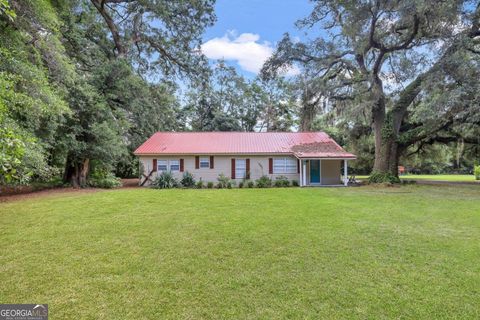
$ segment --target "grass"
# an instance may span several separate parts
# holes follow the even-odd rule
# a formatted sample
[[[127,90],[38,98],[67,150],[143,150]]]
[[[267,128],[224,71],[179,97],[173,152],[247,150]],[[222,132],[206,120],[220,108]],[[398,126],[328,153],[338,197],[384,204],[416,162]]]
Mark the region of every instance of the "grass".
[[[480,318],[480,189],[476,186],[410,186],[381,189],[377,187],[208,190],[167,190],[129,189],[48,197],[0,204],[0,303],[49,303],[51,319],[116,319],[125,318],[210,319],[214,318],[387,319]]]
[[[475,179],[474,175],[447,174],[435,175],[421,175],[407,174],[409,175],[404,175],[400,176],[401,179],[418,180],[442,181],[455,182],[476,182],[480,183],[480,181],[475,180]],[[359,175],[361,176],[355,176],[359,179],[368,179],[368,176],[363,176]]]
[[[409,179],[422,180],[441,181],[462,182],[472,182],[476,181],[474,175],[467,175],[453,174],[447,175],[449,174],[444,174],[442,175],[405,175],[401,176],[401,179]]]

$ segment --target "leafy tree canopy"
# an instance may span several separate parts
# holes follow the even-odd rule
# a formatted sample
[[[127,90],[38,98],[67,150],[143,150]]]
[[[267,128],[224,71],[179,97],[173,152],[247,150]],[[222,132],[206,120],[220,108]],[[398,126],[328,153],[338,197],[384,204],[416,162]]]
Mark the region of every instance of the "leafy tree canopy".
[[[318,0],[310,16],[298,22],[297,26],[321,35],[308,42],[294,42],[287,33],[274,54],[264,66],[262,73],[265,78],[273,78],[280,69],[296,64],[305,69],[300,80],[304,87],[303,102],[303,115],[307,120],[302,129],[309,130],[320,104],[328,104],[330,109],[349,110],[351,127],[355,125],[355,117],[364,116],[372,127],[375,140],[375,152],[374,171],[396,175],[399,158],[412,144],[424,144],[431,140],[440,141],[454,132],[456,127],[475,126],[478,113],[478,81],[472,80],[479,77],[478,52],[480,29],[480,5],[471,1],[368,1]]]

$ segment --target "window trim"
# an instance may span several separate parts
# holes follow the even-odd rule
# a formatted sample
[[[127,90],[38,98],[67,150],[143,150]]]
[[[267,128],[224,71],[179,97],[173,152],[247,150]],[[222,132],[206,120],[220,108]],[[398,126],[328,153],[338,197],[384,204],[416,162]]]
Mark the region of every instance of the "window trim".
[[[242,179],[246,178],[247,174],[247,159],[245,158],[235,158],[235,178],[238,179]],[[243,171],[244,172],[243,175],[241,173],[240,175],[238,169],[238,165],[240,161],[243,161],[244,166]]]
[[[298,172],[298,163],[296,158],[284,157],[275,157],[277,158],[273,158],[272,168],[273,174],[297,174]],[[282,169],[278,170],[275,168],[280,166],[275,163],[281,160],[283,162],[282,167]],[[294,168],[293,166],[289,166],[287,162],[291,161],[295,163]],[[288,168],[292,168],[290,172]]]
[[[180,159],[170,159],[171,160],[168,160],[169,165],[168,168],[169,166],[169,171],[172,172],[180,172]],[[177,164],[173,164],[173,165],[178,166],[178,170],[172,170],[172,162],[177,162]]]
[[[168,160],[164,159],[157,159],[157,172],[160,172],[169,171],[169,167]],[[161,165],[163,166],[164,165],[166,169],[165,170],[161,169],[160,170],[160,166],[162,162],[166,163]]]
[[[157,159],[157,172],[180,172],[180,159]],[[171,167],[171,162],[177,162],[178,170],[172,170]],[[166,164],[166,168],[165,170],[161,170],[159,167],[161,162],[167,163]]]
[[[203,156],[205,157],[199,156],[199,169],[210,169],[210,157],[208,156]],[[202,160],[204,160],[203,162],[204,164],[207,163],[207,166],[202,166]]]

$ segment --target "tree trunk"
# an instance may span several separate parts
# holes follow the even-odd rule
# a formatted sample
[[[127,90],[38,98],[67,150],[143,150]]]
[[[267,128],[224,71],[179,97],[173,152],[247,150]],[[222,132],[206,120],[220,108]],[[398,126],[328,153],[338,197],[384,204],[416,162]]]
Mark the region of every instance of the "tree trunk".
[[[87,176],[89,172],[89,159],[80,159],[82,160],[75,159],[72,155],[68,155],[63,178],[65,183],[69,183],[76,188],[81,187],[85,187],[87,183]]]
[[[399,158],[404,149],[401,146],[398,141],[400,129],[400,124],[403,118],[403,114],[400,114],[394,111],[385,115],[385,112],[378,111],[374,113],[374,120],[373,124],[374,128],[375,144],[375,160],[373,170],[373,172],[388,174],[398,177],[398,172]]]
[[[371,88],[375,103],[372,109],[373,127],[375,142],[375,159],[373,169],[374,173],[389,174],[398,177],[398,160],[399,156],[398,151],[398,144],[397,139],[402,119],[404,114],[395,111],[395,110],[387,114],[386,109],[386,102],[382,84],[380,79],[374,79],[374,86]]]
[[[396,141],[392,126],[387,122],[376,121],[378,122],[374,122],[375,146],[375,159],[374,163],[373,172],[383,173],[387,173],[396,176],[398,175],[398,144]]]
[[[89,172],[90,167],[89,164],[89,159],[85,159],[80,163],[79,168],[79,174],[78,179],[79,185],[83,187],[87,185],[87,176]]]
[[[313,100],[315,95],[309,87],[306,84],[302,94],[302,103],[300,113],[300,131],[312,131],[313,123],[317,114],[317,109],[316,104]]]
[[[316,108],[314,104],[306,102],[302,107],[303,110],[302,110],[300,118],[300,131],[305,132],[312,131],[313,123],[316,116]]]
[[[457,152],[456,156],[455,169],[459,169],[461,166],[461,161],[465,147],[465,144],[463,139],[461,138],[459,138],[457,142]]]

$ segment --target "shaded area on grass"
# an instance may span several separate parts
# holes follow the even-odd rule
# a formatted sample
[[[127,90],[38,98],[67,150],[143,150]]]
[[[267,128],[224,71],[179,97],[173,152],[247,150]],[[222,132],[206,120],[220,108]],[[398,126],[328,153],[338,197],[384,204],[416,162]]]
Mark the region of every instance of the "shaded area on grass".
[[[480,180],[475,180],[474,175],[465,175],[453,174],[447,175],[449,174],[441,175],[416,175],[410,174],[412,175],[401,175],[400,178],[402,180],[416,180],[420,182],[426,181],[449,182],[462,182],[475,184],[476,183],[480,184]],[[359,175],[355,177],[362,180],[366,180],[370,177],[367,175]]]

